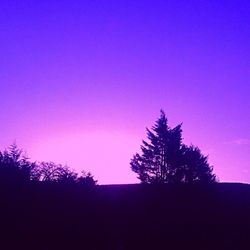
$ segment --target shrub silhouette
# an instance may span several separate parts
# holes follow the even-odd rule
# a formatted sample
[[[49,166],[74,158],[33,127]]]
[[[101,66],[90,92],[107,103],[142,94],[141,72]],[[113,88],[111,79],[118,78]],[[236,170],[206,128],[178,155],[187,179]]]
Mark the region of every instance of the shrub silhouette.
[[[94,180],[94,179],[93,175],[89,172],[86,173],[85,171],[82,171],[82,175],[80,177],[79,176],[77,180],[78,184],[85,186],[93,186],[97,184],[97,180]]]
[[[181,124],[173,128],[169,128],[167,117],[162,109],[160,117],[152,128],[152,131],[147,128],[147,135],[149,142],[143,141],[143,145],[141,146],[142,154],[135,153],[130,163],[131,169],[138,174],[138,178],[144,183],[181,183],[204,182],[215,182],[217,177],[212,173],[213,169],[208,163],[207,156],[203,156],[198,147],[191,146],[189,147],[182,143],[182,133]]]

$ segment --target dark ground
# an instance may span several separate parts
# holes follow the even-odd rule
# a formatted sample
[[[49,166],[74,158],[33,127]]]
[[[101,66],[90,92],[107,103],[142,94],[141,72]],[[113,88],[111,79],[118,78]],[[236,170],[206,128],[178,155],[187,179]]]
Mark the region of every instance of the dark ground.
[[[91,189],[56,184],[36,183],[31,183],[22,185],[0,184],[0,249],[6,250],[10,249],[43,250],[68,249],[107,249],[111,250],[140,249],[235,249],[250,249],[250,185],[236,184],[187,185],[175,186],[166,185],[162,186],[124,185],[97,186]]]

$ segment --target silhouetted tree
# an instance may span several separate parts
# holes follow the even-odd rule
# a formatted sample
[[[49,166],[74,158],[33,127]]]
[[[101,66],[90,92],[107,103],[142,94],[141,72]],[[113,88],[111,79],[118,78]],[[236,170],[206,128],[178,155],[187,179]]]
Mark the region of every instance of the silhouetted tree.
[[[79,176],[77,180],[78,184],[86,186],[93,186],[97,184],[97,180],[94,180],[94,179],[93,175],[89,172],[86,173],[85,171],[82,171],[82,175],[80,177]]]
[[[0,179],[3,181],[13,181],[17,182],[24,181],[29,181],[31,177],[31,173],[33,168],[35,167],[35,163],[33,163],[29,162],[27,157],[24,155],[22,150],[17,148],[17,146],[14,142],[7,150],[2,151],[4,152],[0,152]]]
[[[62,183],[67,184],[75,184],[77,183],[81,185],[95,185],[97,182],[94,178],[91,173],[87,173],[84,171],[82,171],[82,174],[79,178],[77,173],[69,168],[68,166],[64,166],[60,164],[57,164],[53,162],[40,162],[42,163],[36,165],[36,167],[34,171],[34,175],[36,175],[37,180],[41,181]]]
[[[192,145],[189,148],[185,145],[182,146],[183,158],[183,177],[184,181],[189,183],[194,181],[198,181],[202,180],[204,182],[212,182],[216,181],[216,177],[212,172],[213,170],[211,166],[209,165],[208,161],[208,157],[203,155],[202,154],[199,148]]]
[[[36,172],[39,181],[45,181],[56,182],[65,177],[66,170],[64,168],[61,164],[57,164],[53,162],[42,162],[38,164]]]
[[[139,175],[138,178],[144,183],[170,183],[193,182],[197,181],[204,182],[211,182],[215,181],[215,176],[212,172],[212,168],[207,161],[207,157],[203,156],[197,147],[188,147],[182,143],[182,133],[181,124],[172,129],[168,126],[168,122],[165,114],[162,109],[160,117],[152,128],[152,131],[147,128],[147,135],[149,142],[142,141],[143,145],[141,146],[142,154],[135,154],[130,163],[132,170]]]
[[[77,180],[78,174],[72,170],[67,166],[61,166],[60,164],[59,169],[59,175],[57,181],[58,182],[66,184],[73,184],[77,182]]]

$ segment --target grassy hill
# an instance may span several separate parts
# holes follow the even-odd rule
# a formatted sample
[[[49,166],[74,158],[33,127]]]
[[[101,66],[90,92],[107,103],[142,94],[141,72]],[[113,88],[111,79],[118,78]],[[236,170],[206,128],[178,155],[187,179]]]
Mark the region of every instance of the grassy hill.
[[[44,250],[67,249],[108,249],[112,250],[139,249],[250,249],[250,185],[241,184],[223,183],[208,185],[169,185],[157,186],[134,184],[136,185],[105,185],[88,188],[50,183],[30,183],[21,185],[5,184],[0,185],[0,199],[1,205],[0,210],[1,232],[1,249],[33,249]]]

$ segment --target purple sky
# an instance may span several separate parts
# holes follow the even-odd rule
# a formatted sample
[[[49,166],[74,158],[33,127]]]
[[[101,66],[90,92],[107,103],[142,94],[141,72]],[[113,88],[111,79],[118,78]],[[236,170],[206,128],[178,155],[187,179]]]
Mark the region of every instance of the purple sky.
[[[160,107],[165,110],[171,127],[183,121],[183,135],[185,143],[199,146],[204,153],[209,155],[209,162],[214,165],[214,170],[221,181],[250,182],[250,4],[249,0],[229,1],[208,0],[204,1],[138,1],[80,0],[70,1],[2,0],[0,4],[0,102],[1,106],[0,141],[0,148],[4,149],[15,140],[20,147],[26,149],[31,159],[65,163],[77,170],[90,170],[101,183],[132,183],[136,181],[136,175],[130,171],[129,162],[133,154],[138,151],[142,140],[145,136],[145,127],[151,127],[159,115]]]

